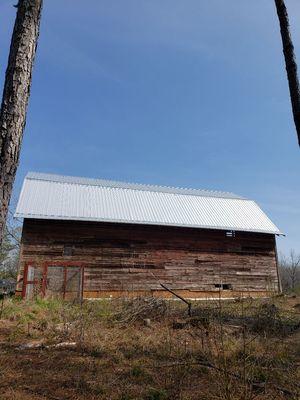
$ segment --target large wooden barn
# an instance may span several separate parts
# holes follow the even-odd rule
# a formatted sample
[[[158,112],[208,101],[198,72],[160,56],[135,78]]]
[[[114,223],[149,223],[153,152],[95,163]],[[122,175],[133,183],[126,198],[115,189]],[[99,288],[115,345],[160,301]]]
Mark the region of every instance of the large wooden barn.
[[[104,298],[145,295],[169,297],[170,293],[162,288],[161,284],[189,299],[220,297],[231,298],[242,294],[246,296],[266,296],[279,289],[275,236],[281,233],[255,202],[230,193],[144,185],[34,173],[29,173],[25,179],[15,215],[24,219],[21,248],[18,290],[23,297],[42,296],[61,296],[65,298]]]

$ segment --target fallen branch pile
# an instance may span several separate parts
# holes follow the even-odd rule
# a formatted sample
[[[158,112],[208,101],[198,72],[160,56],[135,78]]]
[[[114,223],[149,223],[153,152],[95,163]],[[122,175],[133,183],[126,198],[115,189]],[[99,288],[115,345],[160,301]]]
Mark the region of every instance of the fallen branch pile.
[[[159,298],[151,297],[139,297],[127,301],[124,304],[122,309],[115,316],[117,320],[121,323],[132,323],[147,318],[156,319],[161,317],[166,314],[167,310],[167,305],[165,300]]]

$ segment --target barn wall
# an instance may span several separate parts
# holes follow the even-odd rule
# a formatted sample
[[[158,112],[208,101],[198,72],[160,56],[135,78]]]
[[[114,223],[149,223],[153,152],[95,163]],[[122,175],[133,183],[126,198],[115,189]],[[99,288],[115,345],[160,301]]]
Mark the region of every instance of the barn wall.
[[[263,296],[269,291],[277,291],[278,285],[275,246],[275,235],[237,232],[234,237],[226,237],[226,231],[142,225],[86,222],[24,219],[20,264],[21,275],[26,261],[42,266],[44,261],[59,262],[80,262],[84,267],[84,297],[99,297],[118,296],[127,292],[131,295],[151,291],[153,295],[170,296],[160,287],[160,282],[190,298],[218,296],[220,291],[215,285],[222,283],[231,284],[233,289],[221,291],[223,296],[231,297],[241,291],[246,292],[254,296]]]

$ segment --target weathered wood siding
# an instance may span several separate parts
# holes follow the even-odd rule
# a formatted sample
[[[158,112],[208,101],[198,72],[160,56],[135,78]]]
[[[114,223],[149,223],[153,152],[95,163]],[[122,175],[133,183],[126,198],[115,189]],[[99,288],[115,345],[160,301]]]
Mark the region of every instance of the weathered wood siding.
[[[256,295],[264,295],[268,291],[276,291],[278,287],[275,239],[274,235],[240,232],[236,232],[234,237],[226,237],[226,231],[142,225],[86,222],[24,219],[20,265],[22,271],[26,260],[41,266],[44,261],[59,262],[74,261],[82,263],[84,267],[84,297],[97,297],[121,294],[125,292],[140,293],[150,291],[155,295],[164,293],[160,286],[160,282],[190,297],[201,297],[219,293],[219,289],[215,285],[223,283],[232,285],[232,290],[221,292],[227,297],[241,291]]]

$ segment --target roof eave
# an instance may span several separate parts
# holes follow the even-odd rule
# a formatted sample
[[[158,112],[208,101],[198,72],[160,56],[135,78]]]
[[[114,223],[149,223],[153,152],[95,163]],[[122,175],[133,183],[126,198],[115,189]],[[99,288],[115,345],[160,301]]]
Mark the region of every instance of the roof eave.
[[[186,228],[205,229],[231,231],[248,232],[257,233],[270,234],[280,236],[284,236],[286,235],[278,230],[274,231],[263,230],[253,229],[248,229],[235,227],[225,226],[211,226],[197,225],[183,224],[167,223],[163,223],[144,221],[137,221],[116,219],[98,218],[77,217],[55,216],[56,215],[50,216],[31,214],[24,214],[16,212],[14,215],[15,218],[40,219],[53,220],[78,221],[95,222],[117,223],[130,224],[149,225],[158,226],[169,226]]]

